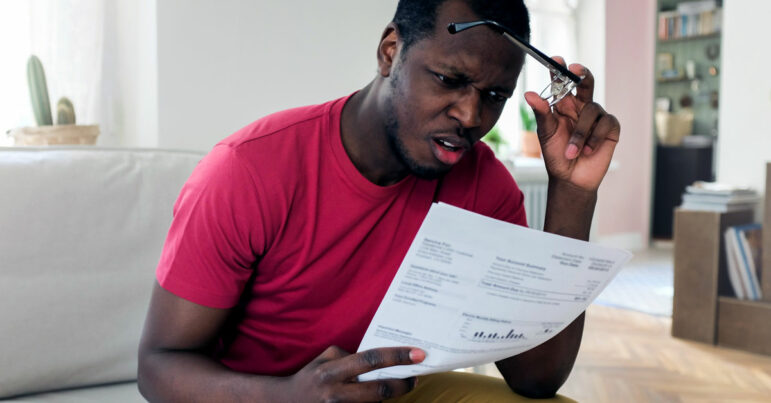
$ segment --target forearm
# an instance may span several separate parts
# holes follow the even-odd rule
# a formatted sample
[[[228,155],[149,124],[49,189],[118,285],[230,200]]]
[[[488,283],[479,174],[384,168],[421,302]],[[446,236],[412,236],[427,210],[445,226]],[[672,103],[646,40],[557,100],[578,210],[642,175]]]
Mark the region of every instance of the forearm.
[[[281,401],[276,392],[284,378],[252,375],[233,371],[202,354],[184,351],[156,351],[145,351],[140,355],[138,375],[138,385],[141,393],[149,402],[248,402]]]
[[[557,335],[545,343],[525,353],[500,361],[496,363],[502,375],[512,389],[520,394],[531,397],[552,397],[569,376],[579,349],[584,325],[584,314],[581,314],[577,319]],[[583,190],[564,182],[550,181],[544,230],[551,233],[582,240],[588,240],[593,213],[596,202],[596,192]]]
[[[557,335],[539,346],[521,354],[496,362],[497,367],[511,389],[521,395],[532,398],[546,398],[553,397],[568,377],[572,369],[580,345],[584,322],[583,312],[579,317]]]
[[[544,231],[571,238],[588,241],[592,219],[597,198],[597,192],[584,190],[565,182],[550,180],[548,189],[546,215],[544,225]]]

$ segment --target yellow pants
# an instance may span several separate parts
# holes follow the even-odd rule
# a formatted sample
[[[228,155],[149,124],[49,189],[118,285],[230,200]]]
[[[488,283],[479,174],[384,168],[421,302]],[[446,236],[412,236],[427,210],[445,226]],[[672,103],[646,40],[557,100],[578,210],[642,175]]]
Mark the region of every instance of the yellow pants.
[[[420,376],[416,388],[410,393],[395,399],[387,400],[388,403],[486,403],[513,402],[561,402],[568,403],[574,400],[559,396],[551,399],[531,399],[520,396],[511,391],[503,379],[471,373],[451,372]]]

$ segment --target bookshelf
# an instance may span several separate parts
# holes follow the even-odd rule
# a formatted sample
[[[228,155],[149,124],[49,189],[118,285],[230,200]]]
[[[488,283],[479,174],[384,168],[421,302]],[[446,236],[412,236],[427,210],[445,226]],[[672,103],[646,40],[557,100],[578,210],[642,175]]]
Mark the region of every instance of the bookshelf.
[[[719,100],[721,63],[720,56],[722,20],[722,1],[717,0],[715,10],[694,10],[684,13],[678,12],[678,7],[693,5],[693,1],[675,0],[658,0],[655,50],[654,103],[659,104],[661,100],[669,100],[669,112],[676,115],[686,107],[693,111],[693,122],[692,135],[706,136],[713,145],[718,135]],[[658,239],[670,239],[672,235],[673,209],[680,204],[679,196],[684,189],[683,182],[689,184],[696,180],[714,180],[714,147],[701,145],[702,151],[713,154],[710,158],[703,157],[699,163],[700,171],[703,164],[708,164],[708,174],[700,173],[698,177],[688,177],[662,162],[672,158],[654,158],[654,179],[651,236]],[[673,155],[681,154],[684,158],[696,151],[687,146],[669,144],[665,146],[657,142],[653,150],[656,157],[661,152]],[[654,122],[654,131],[658,131]]]
[[[751,211],[724,213],[701,211],[691,211],[679,209],[675,213],[674,236],[674,296],[671,334],[675,337],[744,350],[756,353],[771,355],[771,231],[764,230],[762,244],[762,266],[760,270],[760,277],[763,299],[759,301],[738,300],[735,296],[728,275],[723,233],[727,227],[754,222],[754,216]],[[766,167],[766,183],[764,229],[771,228],[771,162]]]

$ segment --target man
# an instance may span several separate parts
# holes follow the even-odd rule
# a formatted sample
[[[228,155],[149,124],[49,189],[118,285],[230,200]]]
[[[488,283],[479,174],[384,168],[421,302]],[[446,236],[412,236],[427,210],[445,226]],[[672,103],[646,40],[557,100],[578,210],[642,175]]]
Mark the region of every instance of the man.
[[[462,393],[471,401],[518,399],[514,392],[531,397],[552,397],[571,371],[582,335],[583,315],[547,343],[527,352],[496,363],[506,382],[468,374],[438,374],[415,379],[356,382],[356,376],[376,368],[421,362],[426,353],[414,347],[384,348],[353,354],[432,202],[440,201],[525,226],[522,196],[508,172],[479,139],[493,126],[514,89],[525,55],[486,26],[450,36],[447,24],[490,18],[529,36],[527,11],[521,1],[469,0],[401,0],[393,22],[386,27],[377,50],[378,75],[367,87],[348,97],[320,105],[284,111],[255,122],[219,143],[192,174],[176,203],[174,220],[165,246],[139,352],[139,388],[152,401],[255,401],[278,402],[329,401],[375,401],[402,396],[399,401],[459,401]],[[550,178],[545,231],[587,240],[598,188],[619,137],[619,122],[592,101],[593,79],[589,71],[576,64],[570,70],[585,77],[574,96],[570,94],[552,111],[547,102],[531,92],[525,97],[536,113],[539,135]]]

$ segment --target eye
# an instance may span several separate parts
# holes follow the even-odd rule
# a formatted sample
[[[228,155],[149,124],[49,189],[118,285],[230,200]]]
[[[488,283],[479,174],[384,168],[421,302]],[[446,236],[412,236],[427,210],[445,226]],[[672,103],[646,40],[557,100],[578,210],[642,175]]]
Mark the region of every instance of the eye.
[[[461,79],[454,78],[438,73],[434,73],[434,76],[445,86],[449,88],[457,88],[461,87],[464,83]]]
[[[508,97],[496,91],[487,91],[485,94],[485,98],[489,100],[491,102],[497,104],[501,104],[505,103],[508,99]]]

